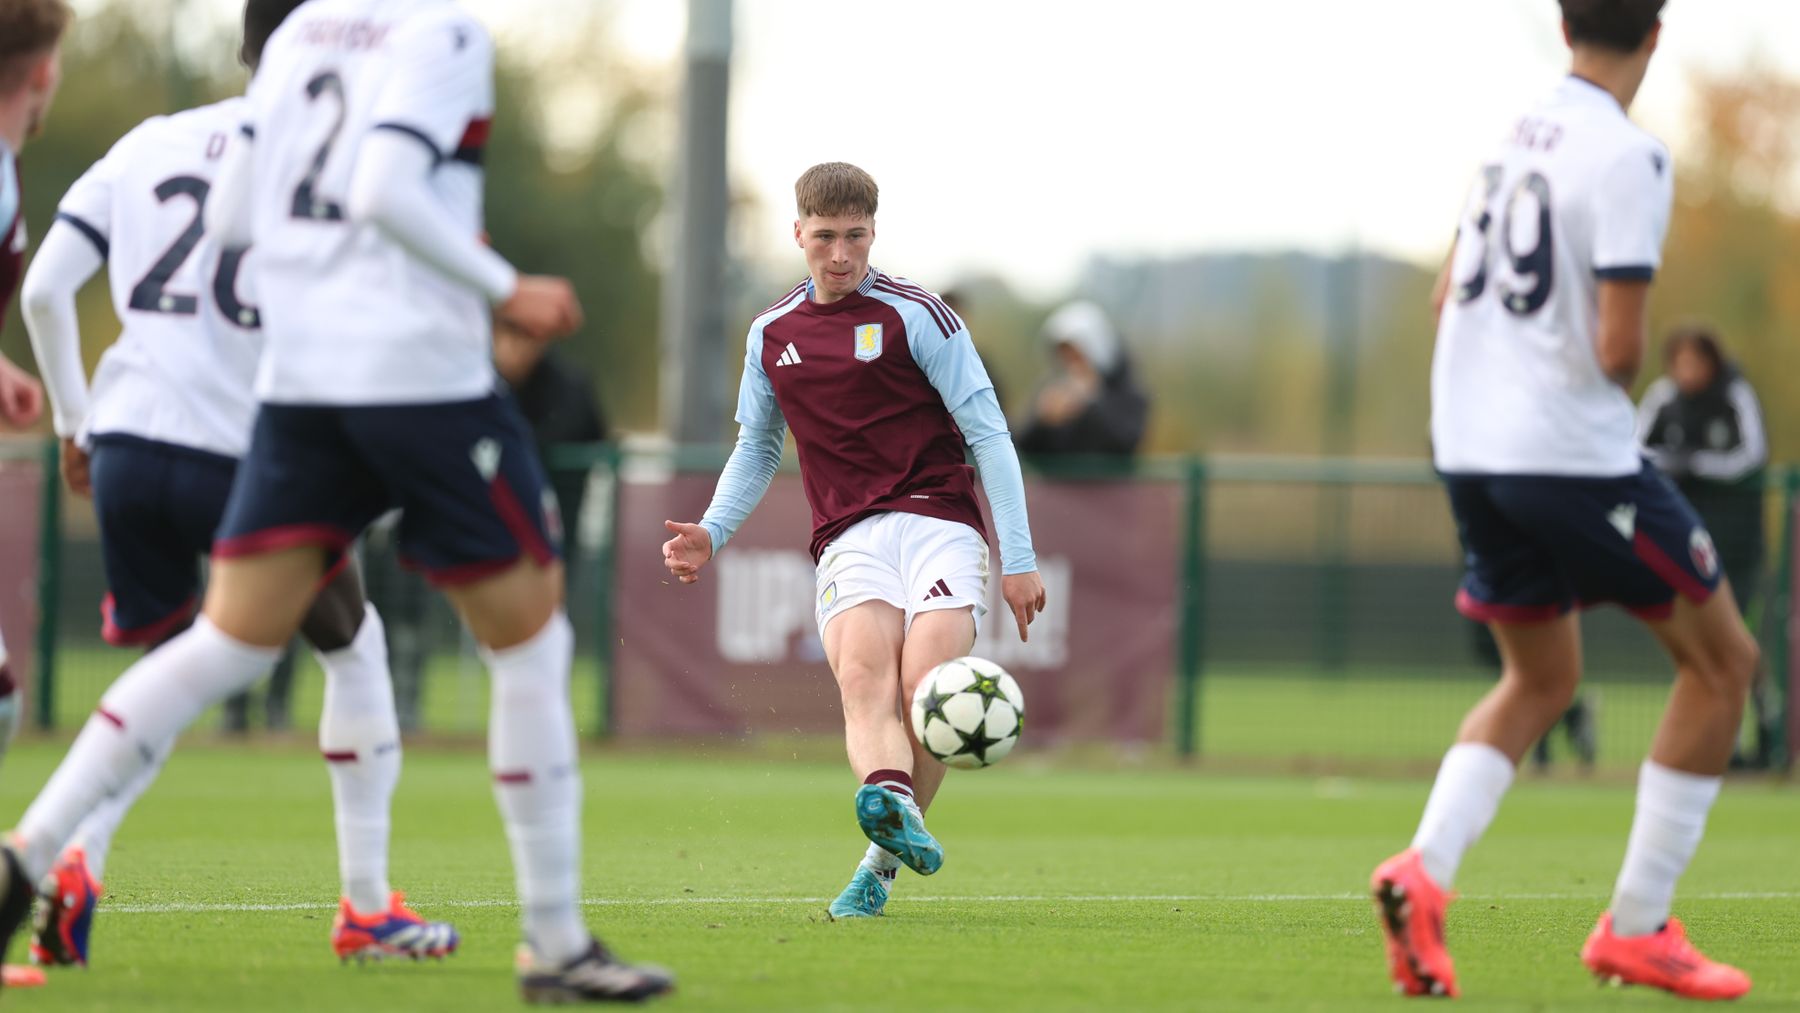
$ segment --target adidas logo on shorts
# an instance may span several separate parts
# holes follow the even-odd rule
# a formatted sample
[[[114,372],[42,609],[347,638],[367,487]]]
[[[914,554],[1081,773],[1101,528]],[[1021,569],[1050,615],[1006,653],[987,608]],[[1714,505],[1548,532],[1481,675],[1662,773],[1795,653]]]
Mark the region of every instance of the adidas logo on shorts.
[[[952,593],[943,580],[939,579],[934,584],[925,596],[926,601],[940,596],[941,597],[951,596]]]

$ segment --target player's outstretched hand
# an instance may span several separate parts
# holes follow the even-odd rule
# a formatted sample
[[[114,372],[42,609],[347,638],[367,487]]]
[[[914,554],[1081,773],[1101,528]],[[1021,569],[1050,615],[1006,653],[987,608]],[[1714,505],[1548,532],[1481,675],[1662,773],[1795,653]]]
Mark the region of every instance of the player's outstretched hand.
[[[72,492],[85,498],[91,498],[92,493],[90,475],[90,456],[73,439],[63,438],[60,442],[60,470],[65,483]]]
[[[662,547],[665,566],[682,584],[692,584],[698,581],[698,571],[712,556],[713,549],[710,536],[703,526],[665,520],[665,527],[673,535]]]
[[[536,340],[552,340],[565,337],[579,328],[583,321],[583,312],[578,298],[569,282],[564,278],[530,275],[520,275],[513,295],[498,307],[498,315],[505,321]]]
[[[1028,641],[1028,628],[1038,613],[1044,609],[1047,600],[1044,586],[1038,573],[1033,571],[1028,573],[1008,575],[1002,577],[1002,595],[1015,616],[1021,641]]]
[[[42,413],[44,396],[42,388],[38,380],[0,355],[0,419],[13,428],[24,428],[36,422]]]

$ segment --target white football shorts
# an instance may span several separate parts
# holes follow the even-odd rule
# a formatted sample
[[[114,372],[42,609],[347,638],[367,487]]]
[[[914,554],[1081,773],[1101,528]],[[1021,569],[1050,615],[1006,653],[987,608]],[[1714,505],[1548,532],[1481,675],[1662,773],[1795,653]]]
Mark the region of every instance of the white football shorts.
[[[930,611],[971,607],[978,631],[987,607],[990,573],[990,547],[975,529],[961,522],[896,511],[875,514],[854,524],[826,546],[817,568],[815,607],[821,638],[831,618],[864,601],[882,600],[904,611],[908,630],[916,614]]]

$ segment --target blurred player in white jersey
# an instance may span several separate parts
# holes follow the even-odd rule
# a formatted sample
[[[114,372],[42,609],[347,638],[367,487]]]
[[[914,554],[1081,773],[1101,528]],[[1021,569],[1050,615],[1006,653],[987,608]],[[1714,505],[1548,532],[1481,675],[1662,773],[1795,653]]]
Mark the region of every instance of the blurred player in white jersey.
[[[256,404],[250,387],[262,345],[258,312],[240,277],[244,251],[225,251],[202,234],[201,215],[219,166],[246,113],[244,99],[234,99],[170,116],[152,118],[125,136],[68,191],[27,275],[22,304],[41,370],[50,390],[65,477],[73,492],[94,497],[109,589],[103,633],[110,644],[154,647],[191,623],[201,587],[199,564],[222,519],[237,463],[248,445]],[[390,804],[402,760],[381,618],[364,601],[358,574],[346,555],[344,569],[322,590],[301,627],[327,675],[319,744],[329,767],[336,807],[343,895],[331,939],[339,957],[442,957],[455,950],[459,938],[448,924],[424,922],[389,888],[387,870]],[[87,964],[89,939],[110,842],[121,820],[162,766],[159,760],[86,817],[43,885],[31,955],[41,965]],[[91,397],[83,372],[75,296],[105,265],[123,332],[100,362]],[[242,58],[253,72],[275,23],[247,23]]]
[[[1441,767],[1411,847],[1378,867],[1371,882],[1395,984],[1409,995],[1457,994],[1454,969],[1443,940],[1444,912],[1459,862],[1489,824],[1524,752],[1556,723],[1582,675],[1577,607],[1613,602],[1645,622],[1677,665],[1674,690],[1639,779],[1636,814],[1613,898],[1580,953],[1595,975],[1695,998],[1732,998],[1749,991],[1746,974],[1700,955],[1670,913],[1674,887],[1697,847],[1729,761],[1758,652],[1737,610],[1709,536],[1689,504],[1638,454],[1629,389],[1645,355],[1647,300],[1671,211],[1673,170],[1667,149],[1626,118],[1659,39],[1661,0],[1562,0],[1564,33],[1573,51],[1572,75],[1517,122],[1481,175],[1438,290],[1441,313],[1432,376],[1432,440],[1469,564],[1457,606],[1493,630],[1505,664],[1501,681],[1467,716]]]
[[[495,390],[488,322],[493,311],[540,340],[563,336],[580,324],[580,307],[565,280],[522,276],[481,242],[481,159],[493,106],[493,47],[485,30],[449,0],[318,0],[298,6],[284,0],[251,0],[245,19],[279,21],[250,88],[245,116],[206,202],[206,229],[226,250],[256,245],[249,262],[266,341],[255,387],[260,406],[218,535],[203,615],[120,677],[5,847],[0,942],[16,932],[32,889],[85,814],[136,776],[153,754],[206,708],[260,679],[304,619],[318,584],[371,520],[399,506],[401,552],[445,589],[482,648],[493,680],[489,759],[517,876],[526,940],[518,961],[519,986],[527,1001],[563,1002],[645,998],[672,987],[666,971],[621,963],[586,930],[579,907],[579,761],[567,687],[573,649],[545,484],[523,423]]]
[[[20,276],[29,238],[24,218],[17,157],[27,141],[41,132],[61,78],[60,42],[73,15],[64,0],[0,0],[0,321],[4,316]],[[42,412],[43,391],[37,380],[0,354],[0,428],[21,428],[33,424]],[[0,756],[12,739],[20,719],[19,696],[3,639],[0,635]],[[0,980],[11,987],[31,987],[43,984],[43,973],[35,968],[7,965],[0,969]]]

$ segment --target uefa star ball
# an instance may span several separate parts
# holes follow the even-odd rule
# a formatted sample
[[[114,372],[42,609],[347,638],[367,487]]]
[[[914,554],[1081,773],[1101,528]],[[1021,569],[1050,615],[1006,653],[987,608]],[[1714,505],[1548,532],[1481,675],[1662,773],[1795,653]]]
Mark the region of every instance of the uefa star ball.
[[[928,751],[947,766],[974,770],[994,764],[1012,751],[1022,731],[1025,704],[1019,683],[999,665],[984,659],[970,656],[943,663],[931,671],[915,690],[911,709],[914,732]]]

